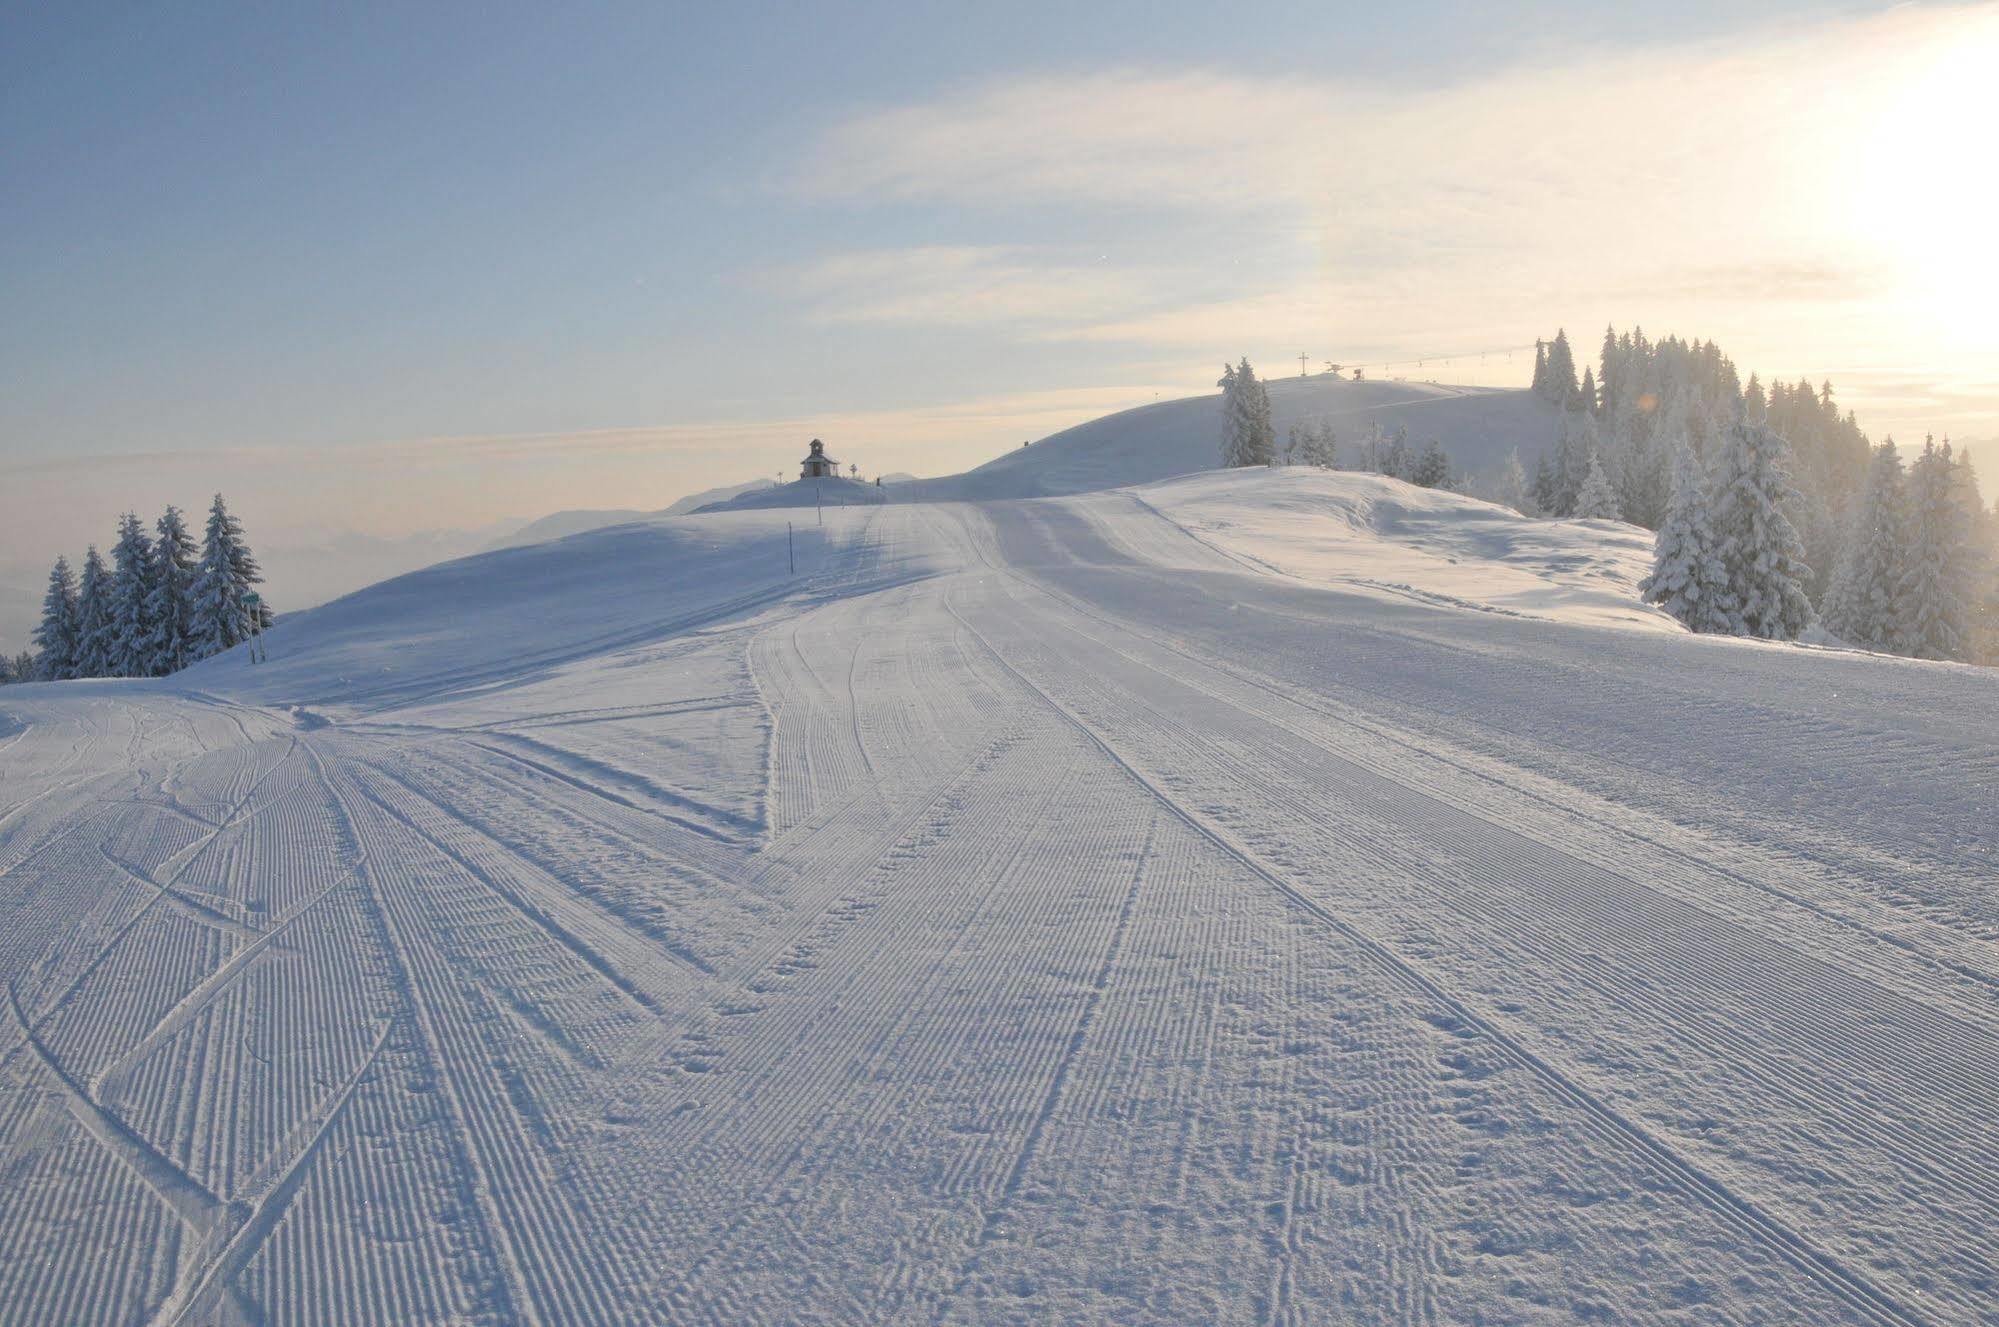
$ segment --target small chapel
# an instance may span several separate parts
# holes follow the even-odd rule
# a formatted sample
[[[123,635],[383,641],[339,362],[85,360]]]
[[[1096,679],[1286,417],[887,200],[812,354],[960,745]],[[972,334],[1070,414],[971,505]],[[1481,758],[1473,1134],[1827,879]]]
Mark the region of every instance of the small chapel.
[[[801,479],[813,479],[829,477],[838,477],[839,463],[833,458],[825,454],[823,442],[815,438],[810,442],[808,455],[801,463]]]

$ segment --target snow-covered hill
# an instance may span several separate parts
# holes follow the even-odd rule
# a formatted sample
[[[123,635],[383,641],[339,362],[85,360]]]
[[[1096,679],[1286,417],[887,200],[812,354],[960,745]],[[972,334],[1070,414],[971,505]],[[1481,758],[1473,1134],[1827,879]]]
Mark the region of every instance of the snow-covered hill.
[[[213,685],[266,704],[383,708],[418,700],[428,704],[520,686],[523,680],[605,668],[606,661],[684,635],[706,621],[783,599],[824,578],[846,589],[922,574],[926,566],[913,550],[856,550],[861,525],[851,519],[787,524],[785,513],[748,512],[713,516],[644,519],[461,559],[399,577],[290,618],[267,637],[269,661],[251,670],[236,653],[201,662],[174,679],[198,690]],[[572,676],[561,684],[571,690],[588,688]]]
[[[740,493],[725,500],[704,504],[692,510],[699,512],[732,512],[750,510],[788,508],[864,507],[888,501],[888,490],[871,482],[852,478],[830,477],[819,479],[801,479]]]
[[[1298,471],[1195,476],[1040,500],[774,510],[643,521],[430,568],[279,623],[265,664],[226,654],[167,682],[39,684],[0,691],[0,1315],[21,1322],[292,1323],[1973,1323],[1992,1319],[1999,1254],[1989,1135],[1999,1112],[1999,678],[1984,670],[1685,635],[1614,604],[1631,578],[1634,535],[1606,525],[1530,522],[1393,481]],[[1108,463],[1050,445],[1040,482],[1063,486]]]
[[[1414,447],[1434,438],[1441,442],[1459,469],[1478,476],[1495,472],[1510,451],[1517,448],[1528,471],[1556,436],[1556,409],[1527,392],[1396,382],[1357,382],[1327,375],[1268,381],[1273,421],[1280,444],[1293,426],[1330,423],[1349,465],[1376,428],[1384,437],[1405,426]],[[1220,394],[1212,393],[1114,413],[1006,453],[964,475],[918,482],[913,495],[926,500],[976,500],[1073,494],[1210,470],[1218,464],[1221,433]]]

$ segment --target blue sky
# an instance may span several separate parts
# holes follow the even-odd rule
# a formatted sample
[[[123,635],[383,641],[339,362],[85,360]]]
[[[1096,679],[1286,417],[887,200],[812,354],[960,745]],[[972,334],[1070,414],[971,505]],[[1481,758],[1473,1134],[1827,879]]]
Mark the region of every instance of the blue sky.
[[[1591,344],[1606,320],[1717,337],[1748,366],[1843,377],[1874,426],[1996,432],[1991,379],[1906,335],[1901,258],[1875,251],[1894,219],[1824,221],[1874,169],[1854,143],[1926,82],[1967,83],[1951,53],[1986,49],[1991,10],[1690,3],[1477,5],[455,6],[8,8],[0,26],[0,561],[45,562],[49,543],[79,544],[124,506],[197,505],[214,487],[238,488],[266,522],[390,533],[575,505],[659,505],[688,490],[776,469],[800,432],[823,432],[880,469],[953,471],[1011,442],[1160,394],[1203,390],[1223,356],[1367,359],[1509,344],[1567,323]],[[1876,190],[1914,209],[1912,165]],[[1504,375],[1504,364],[1459,364],[1450,376]]]

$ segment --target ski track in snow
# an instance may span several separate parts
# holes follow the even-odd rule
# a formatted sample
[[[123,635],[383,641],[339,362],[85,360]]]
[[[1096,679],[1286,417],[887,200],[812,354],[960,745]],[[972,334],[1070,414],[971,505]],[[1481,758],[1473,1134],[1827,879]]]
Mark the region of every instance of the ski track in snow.
[[[1505,615],[1272,572],[1125,493],[1042,501],[840,509],[800,531],[801,576],[784,576],[782,515],[669,522],[678,576],[647,567],[588,603],[561,587],[528,648],[477,635],[380,651],[363,597],[273,634],[273,666],[214,660],[188,683],[10,688],[0,745],[0,1320],[9,1323],[1813,1323],[1948,1324],[1999,1321],[1999,689],[1969,670]],[[644,562],[646,535],[630,527],[549,546],[583,558],[599,536]],[[504,624],[504,609],[469,596],[466,620]],[[422,575],[383,590],[420,604]]]

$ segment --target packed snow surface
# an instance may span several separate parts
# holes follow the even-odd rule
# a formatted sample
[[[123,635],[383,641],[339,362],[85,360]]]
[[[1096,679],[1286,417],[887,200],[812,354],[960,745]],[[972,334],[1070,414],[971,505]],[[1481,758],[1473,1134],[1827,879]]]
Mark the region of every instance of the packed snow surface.
[[[1651,532],[1616,521],[1532,520],[1502,506],[1439,489],[1426,489],[1373,474],[1294,468],[1216,470],[1127,491],[1072,500],[1071,505],[1134,556],[1162,565],[1203,569],[1218,552],[1250,567],[1307,580],[1499,613],[1586,624],[1628,626],[1679,633],[1678,621],[1640,601],[1639,584],[1652,569]],[[1132,504],[1167,521],[1135,518]]]
[[[280,623],[264,666],[232,653],[166,682],[29,685],[0,701],[0,1320],[27,1323],[1980,1323],[1999,1318],[1999,860],[1999,683],[1975,669],[1686,636],[1628,602],[1637,537],[1606,524],[1538,523],[1386,480],[1298,472],[1206,476],[1051,500],[709,515],[627,525],[431,568]]]

